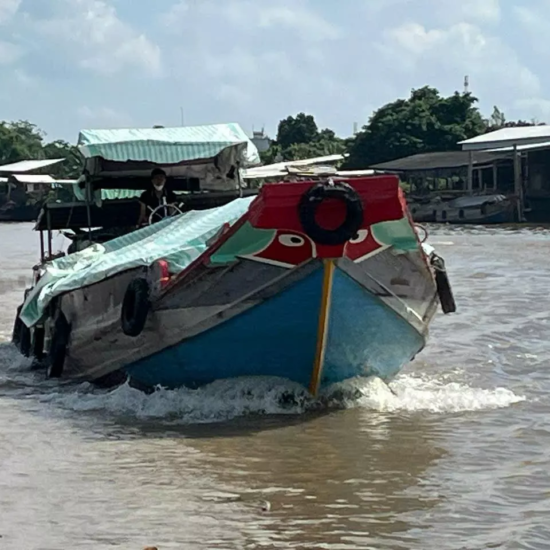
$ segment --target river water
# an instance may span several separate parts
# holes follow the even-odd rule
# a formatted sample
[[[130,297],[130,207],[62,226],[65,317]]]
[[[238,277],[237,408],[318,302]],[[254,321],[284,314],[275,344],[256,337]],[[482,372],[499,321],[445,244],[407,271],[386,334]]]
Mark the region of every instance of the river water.
[[[276,380],[222,382],[198,391],[163,391],[147,396],[125,386],[112,390],[97,390],[88,385],[61,386],[32,371],[8,342],[14,313],[38,255],[38,238],[29,224],[0,225],[0,340],[0,404],[0,549],[9,550],[141,549],[149,544],[164,549],[246,549],[265,548],[472,550],[476,549],[550,549],[550,289],[550,231],[542,229],[431,228],[430,242],[445,256],[459,307],[458,314],[434,318],[429,345],[391,385],[393,392],[378,380],[349,382],[321,411],[305,399],[290,408],[280,405],[279,396],[293,387]]]

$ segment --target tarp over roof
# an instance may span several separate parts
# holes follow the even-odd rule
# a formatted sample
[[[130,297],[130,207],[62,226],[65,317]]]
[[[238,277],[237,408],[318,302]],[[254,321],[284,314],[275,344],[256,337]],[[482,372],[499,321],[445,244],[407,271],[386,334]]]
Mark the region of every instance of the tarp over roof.
[[[145,161],[160,165],[179,164],[185,162],[212,158],[230,146],[244,145],[241,161],[243,167],[259,164],[260,160],[257,149],[239,125],[234,123],[187,127],[135,129],[82,130],[79,135],[78,145],[81,152],[86,158],[97,157],[116,162]]]
[[[447,152],[438,152],[418,154],[382,163],[371,165],[370,168],[377,170],[384,170],[398,172],[429,171],[441,169],[449,169],[467,167],[469,163],[469,152],[465,151],[451,151]],[[473,154],[473,164],[478,165],[490,163],[505,156],[486,152],[477,152]]]
[[[521,145],[545,142],[550,141],[550,125],[540,125],[536,126],[525,126],[504,128],[484,134],[459,142],[464,151],[475,150],[483,150],[507,147],[517,145]]]
[[[27,296],[21,311],[21,318],[27,326],[33,326],[41,317],[48,304],[55,296],[99,282],[120,272],[141,266],[147,266],[161,258],[167,260],[171,273],[179,273],[206,250],[209,239],[216,235],[225,223],[233,224],[246,212],[254,197],[236,199],[223,206],[201,211],[191,211],[177,216],[166,218],[155,224],[150,225],[102,244],[95,244],[79,252],[62,257],[45,264],[45,273]]]
[[[28,160],[21,161],[14,163],[3,165],[0,166],[0,174],[12,174],[29,172],[35,170],[63,162],[65,159],[61,158],[61,159]]]

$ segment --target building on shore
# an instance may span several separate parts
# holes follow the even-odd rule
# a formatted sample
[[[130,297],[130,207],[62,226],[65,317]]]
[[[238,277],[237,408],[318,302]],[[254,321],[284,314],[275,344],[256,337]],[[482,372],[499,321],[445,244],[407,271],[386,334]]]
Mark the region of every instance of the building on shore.
[[[270,148],[272,141],[265,133],[263,129],[260,131],[253,131],[253,135],[250,139],[260,153],[267,151]]]
[[[55,180],[47,174],[37,174],[31,172],[40,172],[53,165],[64,161],[64,159],[47,159],[43,160],[27,160],[0,166],[0,221],[31,221],[35,220],[44,201],[55,185]]]
[[[537,223],[550,223],[550,126],[545,125],[533,126],[504,128],[463,141],[459,143],[463,152],[468,153],[470,160],[469,165],[473,170],[475,155],[482,153],[505,155],[509,155],[512,159],[514,179],[514,193],[518,198],[518,209],[527,221]]]
[[[508,153],[499,153],[477,152],[473,154],[463,151],[449,151],[418,154],[370,166],[374,170],[398,174],[402,182],[413,218],[419,222],[438,222],[464,224],[503,223],[513,222],[519,220],[514,192],[514,172],[512,155]]]

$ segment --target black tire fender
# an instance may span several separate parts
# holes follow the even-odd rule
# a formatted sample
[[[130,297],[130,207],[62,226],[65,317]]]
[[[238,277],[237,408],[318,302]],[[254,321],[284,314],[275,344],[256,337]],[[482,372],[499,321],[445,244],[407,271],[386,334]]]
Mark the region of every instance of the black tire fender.
[[[450,283],[445,266],[444,260],[440,257],[434,254],[432,257],[431,262],[435,272],[435,281],[438,295],[443,313],[446,314],[456,312],[456,305]]]
[[[343,244],[350,240],[355,238],[364,221],[364,210],[361,198],[352,186],[344,182],[329,183],[317,183],[302,195],[298,207],[298,215],[305,233],[315,242],[319,244],[333,246]],[[346,217],[340,226],[334,229],[327,229],[320,227],[316,220],[316,212],[319,205],[326,199],[335,199],[343,202],[346,207]]]
[[[132,337],[136,337],[142,332],[146,322],[148,313],[150,309],[150,289],[148,281],[144,278],[140,277],[132,280],[128,286],[124,296],[121,311],[121,326],[125,335]]]
[[[19,348],[22,355],[26,357],[30,357],[31,353],[32,344],[31,337],[31,331],[29,327],[23,322],[20,320],[19,335]]]
[[[12,343],[19,349],[21,330],[21,326],[23,323],[20,318],[20,314],[22,309],[22,304],[17,308],[12,333]]]
[[[71,327],[62,311],[59,312],[55,321],[51,337],[48,361],[48,370],[47,372],[48,378],[59,378],[62,376],[64,369],[66,355],[71,331]]]

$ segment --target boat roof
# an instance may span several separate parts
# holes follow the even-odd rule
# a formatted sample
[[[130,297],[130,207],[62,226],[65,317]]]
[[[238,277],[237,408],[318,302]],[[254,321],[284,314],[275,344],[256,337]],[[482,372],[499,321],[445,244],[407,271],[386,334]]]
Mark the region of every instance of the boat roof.
[[[483,134],[459,142],[463,150],[483,150],[531,144],[538,144],[550,141],[550,125],[537,125],[535,126],[526,126],[508,127]]]
[[[250,168],[243,172],[243,179],[256,179],[278,177],[288,175],[290,171],[301,170],[308,170],[309,167],[337,162],[342,160],[348,155],[340,154],[330,155],[305,159],[286,161]]]
[[[224,150],[231,147],[244,146],[241,161],[243,167],[259,164],[260,160],[258,150],[242,129],[238,123],[227,123],[198,126],[163,128],[110,129],[82,130],[78,138],[78,148],[85,158],[101,157],[106,160],[117,162],[143,161],[159,165],[172,165],[204,159],[212,159]]]
[[[376,164],[370,166],[371,169],[398,172],[405,172],[441,170],[467,167],[469,163],[469,151],[448,151],[446,152],[441,152],[421,153]],[[483,152],[473,152],[473,164],[477,165],[487,164],[506,157],[502,154]]]
[[[64,161],[64,157],[59,159],[26,160],[21,161],[4,165],[0,165],[0,174],[9,174],[24,173],[44,168],[45,167],[60,163]]]

